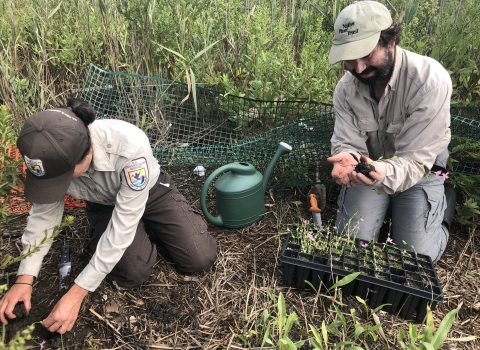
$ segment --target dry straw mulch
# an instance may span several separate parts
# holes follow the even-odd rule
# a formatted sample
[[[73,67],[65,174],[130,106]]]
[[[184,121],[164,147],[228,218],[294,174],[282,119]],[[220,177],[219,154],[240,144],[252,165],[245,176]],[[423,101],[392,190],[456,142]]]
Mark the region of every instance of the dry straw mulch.
[[[336,318],[331,298],[339,298],[338,294],[302,292],[282,286],[282,270],[278,258],[288,225],[296,222],[299,214],[305,217],[309,214],[302,208],[298,209],[292,202],[307,195],[299,190],[284,189],[272,191],[266,203],[268,210],[261,221],[243,229],[231,230],[211,226],[210,231],[218,241],[218,259],[210,270],[198,275],[186,276],[178,273],[160,247],[161,256],[149,279],[143,286],[129,290],[122,290],[105,280],[97,291],[89,295],[85,301],[74,329],[63,337],[47,332],[39,324],[34,332],[36,346],[44,340],[44,348],[85,349],[211,349],[216,348],[243,349],[249,347],[239,339],[248,335],[252,346],[260,346],[263,335],[259,326],[262,312],[266,309],[272,314],[277,310],[268,293],[285,294],[287,313],[295,311],[299,317],[300,329],[294,329],[291,335],[294,340],[312,324],[319,328],[322,322],[330,323]],[[446,313],[462,304],[457,319],[448,336],[444,349],[480,349],[480,339],[472,339],[480,334],[480,235],[478,230],[456,225],[451,235],[447,251],[435,268],[445,292],[445,301],[433,312],[437,326]],[[33,322],[42,320],[61,296],[58,291],[58,265],[60,248],[64,242],[71,242],[73,249],[72,260],[75,274],[79,273],[89,259],[81,253],[86,240],[87,224],[81,208],[70,211],[76,218],[75,224],[60,235],[45,259],[41,275],[36,281],[33,296],[34,308],[30,314],[13,321],[7,327],[7,337],[11,337],[15,331]],[[399,348],[396,336],[400,327],[408,332],[408,321],[380,311],[378,315],[384,334],[384,340],[369,343],[370,349]],[[18,252],[19,237],[9,237],[0,241],[0,255]],[[351,307],[355,308],[362,323],[366,322],[363,307],[353,298],[344,299],[345,306],[341,308],[348,320]],[[26,222],[24,217],[2,227],[1,232],[19,233]],[[3,277],[0,283],[6,283],[5,277],[14,274],[16,265],[0,273]],[[324,222],[334,216],[335,211],[332,207],[324,216]],[[259,330],[257,343],[250,330]],[[13,283],[14,275],[7,282]],[[333,199],[328,204],[333,207]]]

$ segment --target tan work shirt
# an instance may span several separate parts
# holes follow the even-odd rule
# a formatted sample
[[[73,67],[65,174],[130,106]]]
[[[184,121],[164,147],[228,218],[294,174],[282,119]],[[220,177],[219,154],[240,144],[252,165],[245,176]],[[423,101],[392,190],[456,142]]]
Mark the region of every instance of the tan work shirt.
[[[93,159],[87,172],[72,181],[67,193],[73,197],[91,202],[115,206],[109,225],[100,239],[95,253],[88,264],[74,282],[85,290],[94,291],[122,257],[125,250],[133,241],[139,221],[144,212],[150,189],[156,184],[160,173],[160,166],[154,156],[147,137],[141,130],[131,124],[118,120],[98,120],[89,125],[93,148]],[[61,221],[64,207],[64,199],[52,204],[33,204],[22,239],[23,247],[35,246],[45,235],[46,230],[50,236],[56,224]],[[18,274],[38,275],[44,257],[48,252],[51,245],[43,245],[40,250],[20,263]]]
[[[378,193],[390,194],[410,188],[429,172],[437,156],[446,151],[451,138],[450,125],[450,100],[452,92],[452,83],[448,72],[434,59],[404,50],[397,46],[396,49],[394,70],[383,95],[377,103],[368,86],[362,83],[348,71],[337,84],[334,95],[334,105],[336,116],[334,131],[331,141],[331,150],[332,156],[341,152],[348,152],[357,156],[364,155],[374,160],[382,159],[375,164],[377,168],[384,176],[383,180],[371,186]]]

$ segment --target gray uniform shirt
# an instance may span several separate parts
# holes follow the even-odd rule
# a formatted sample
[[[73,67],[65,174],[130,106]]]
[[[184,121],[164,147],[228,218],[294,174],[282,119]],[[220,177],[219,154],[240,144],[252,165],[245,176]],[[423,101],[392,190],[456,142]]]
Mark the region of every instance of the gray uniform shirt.
[[[375,166],[384,176],[383,180],[371,186],[378,193],[390,194],[408,189],[417,183],[431,168],[438,156],[446,151],[451,138],[450,127],[450,101],[452,90],[452,83],[448,72],[434,59],[404,50],[397,46],[396,49],[394,70],[383,95],[378,102],[373,98],[369,87],[362,83],[348,71],[337,84],[334,96],[334,106],[336,115],[334,133],[331,139],[331,151],[333,155],[343,152],[348,152],[357,156],[364,155],[374,160],[382,159]]]
[[[83,199],[91,202],[115,206],[109,225],[100,239],[95,253],[88,264],[74,282],[85,290],[94,291],[122,257],[125,250],[133,241],[139,221],[144,212],[150,189],[156,184],[160,173],[160,167],[152,152],[147,136],[139,129],[131,124],[118,120],[98,120],[89,125],[93,148],[93,160],[87,172],[72,181],[67,193],[77,199]],[[23,247],[35,246],[45,235],[45,230],[50,235],[55,225],[61,221],[64,207],[64,199],[52,204],[33,204],[22,239]],[[20,263],[18,274],[38,275],[44,257],[48,252],[50,245],[43,245],[40,250]]]

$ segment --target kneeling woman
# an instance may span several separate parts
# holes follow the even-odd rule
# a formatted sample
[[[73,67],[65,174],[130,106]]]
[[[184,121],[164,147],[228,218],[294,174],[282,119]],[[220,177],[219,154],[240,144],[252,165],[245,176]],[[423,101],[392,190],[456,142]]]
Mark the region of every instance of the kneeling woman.
[[[118,120],[95,120],[95,113],[92,107],[81,99],[69,99],[66,107],[54,108],[34,114],[25,123],[18,138],[17,145],[28,167],[25,189],[25,198],[33,204],[22,239],[23,247],[32,247],[43,238],[46,230],[50,233],[62,219],[65,194],[87,201],[87,216],[90,227],[90,240],[87,249],[93,254],[89,263],[77,277],[71,289],[61,298],[43,324],[50,331],[62,334],[72,329],[82,302],[88,291],[94,291],[106,276],[122,287],[131,287],[144,283],[157,259],[157,250],[147,237],[146,229],[166,247],[179,270],[186,273],[198,272],[209,268],[215,262],[217,245],[215,239],[207,233],[207,226],[199,213],[189,205],[184,197],[177,189],[171,177],[161,169],[153,153],[147,136],[134,125]],[[42,246],[40,250],[21,262],[16,282],[0,301],[0,321],[5,325],[8,318],[15,318],[13,307],[22,300],[29,312],[33,279],[38,275],[43,259],[50,247]]]

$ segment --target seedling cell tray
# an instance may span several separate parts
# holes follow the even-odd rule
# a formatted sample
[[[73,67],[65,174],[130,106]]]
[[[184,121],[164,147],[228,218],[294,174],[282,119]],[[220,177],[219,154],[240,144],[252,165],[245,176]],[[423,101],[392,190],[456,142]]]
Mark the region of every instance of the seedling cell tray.
[[[369,242],[368,248],[361,247],[366,243],[359,240],[352,241],[340,249],[341,253],[332,252],[308,254],[303,252],[298,240],[288,234],[281,253],[280,260],[283,264],[283,286],[292,286],[301,291],[305,289],[307,285],[305,281],[309,281],[315,288],[328,288],[341,278],[355,272],[361,272],[359,276],[352,282],[342,287],[342,295],[347,296],[354,295],[362,298],[373,308],[387,304],[382,310],[399,316],[405,319],[411,319],[415,318],[418,323],[423,322],[427,311],[427,304],[433,311],[438,303],[443,301],[443,293],[430,257],[412,252],[402,251],[389,245]],[[368,256],[376,258],[368,260]]]

